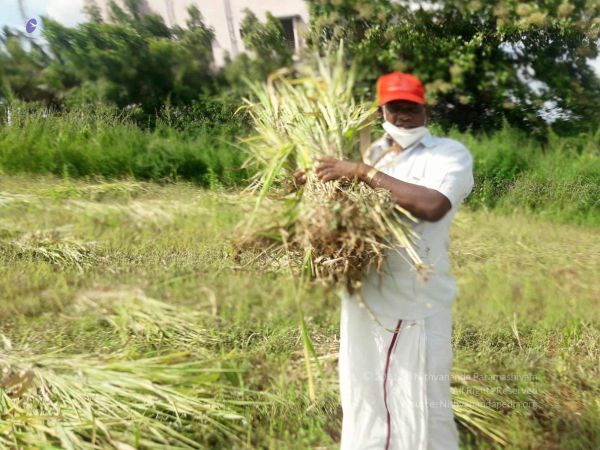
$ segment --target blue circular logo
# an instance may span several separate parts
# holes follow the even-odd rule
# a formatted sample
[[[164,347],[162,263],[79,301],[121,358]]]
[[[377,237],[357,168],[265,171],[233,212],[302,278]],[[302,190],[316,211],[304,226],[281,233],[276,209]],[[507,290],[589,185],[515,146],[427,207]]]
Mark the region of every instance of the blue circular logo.
[[[35,30],[37,26],[37,21],[35,18],[31,18],[26,24],[26,31],[29,33],[33,33]]]

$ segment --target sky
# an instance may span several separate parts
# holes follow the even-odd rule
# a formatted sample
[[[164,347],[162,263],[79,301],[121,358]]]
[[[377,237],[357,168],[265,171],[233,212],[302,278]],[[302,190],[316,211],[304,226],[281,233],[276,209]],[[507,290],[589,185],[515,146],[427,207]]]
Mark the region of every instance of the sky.
[[[0,29],[6,25],[15,28],[25,30],[25,23],[31,18],[36,18],[38,22],[38,28],[31,34],[33,38],[40,37],[40,22],[39,17],[43,15],[48,16],[68,26],[74,26],[78,23],[84,21],[85,17],[83,11],[84,0],[23,0],[26,18],[26,20],[23,20],[17,0],[0,0]],[[594,60],[588,61],[599,77],[600,75],[600,56]]]
[[[38,24],[40,15],[49,16],[65,25],[72,26],[86,19],[83,13],[83,0],[23,0],[25,12],[27,19],[34,18],[38,19]],[[26,21],[22,19],[18,0],[0,0],[0,28],[6,25],[24,30]],[[32,36],[39,35],[39,30],[35,30]]]

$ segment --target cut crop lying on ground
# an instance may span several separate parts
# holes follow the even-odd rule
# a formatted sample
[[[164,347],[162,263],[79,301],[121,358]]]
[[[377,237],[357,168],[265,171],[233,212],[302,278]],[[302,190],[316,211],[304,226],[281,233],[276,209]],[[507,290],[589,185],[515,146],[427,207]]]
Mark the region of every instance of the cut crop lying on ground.
[[[45,258],[15,257],[13,253],[0,253],[0,341],[1,355],[0,447],[43,442],[66,448],[69,441],[89,449],[94,436],[97,444],[165,447],[160,438],[190,448],[199,443],[212,448],[338,448],[341,417],[337,388],[338,298],[315,286],[298,293],[307,313],[306,322],[320,362],[321,371],[314,365],[317,402],[309,403],[301,333],[295,315],[294,281],[284,269],[263,274],[239,266],[231,260],[232,250],[224,240],[244,213],[231,200],[233,193],[206,192],[186,183],[161,187],[151,183],[130,198],[119,195],[93,199],[86,196],[48,196],[74,183],[81,193],[96,183],[0,176],[0,190],[9,201],[0,204],[0,241],[9,242],[31,231],[61,229],[77,242],[96,242],[101,256],[79,270],[73,265],[57,266]],[[597,273],[600,269],[600,235],[597,229],[553,224],[526,215],[501,216],[482,211],[461,211],[454,226],[451,254],[460,292],[454,311],[455,366],[451,376],[462,445],[464,449],[583,449],[599,447],[600,412],[597,401],[600,390],[597,359],[600,349]],[[125,211],[132,204],[167,212],[171,220],[132,219]],[[82,406],[79,416],[73,413],[78,402],[102,406],[94,416]],[[108,403],[108,389],[120,391],[119,403]],[[151,404],[146,413],[135,409],[139,398]],[[85,208],[72,208],[74,202],[85,202]],[[51,401],[38,402],[44,391]]]
[[[103,355],[101,359],[95,359],[89,355],[62,355],[56,352],[32,355],[25,352],[2,351],[0,355],[0,368],[2,372],[0,383],[0,407],[3,412],[0,421],[0,444],[4,447],[34,447],[60,444],[62,448],[82,449],[124,445],[158,449],[168,447],[203,448],[223,442],[239,443],[239,435],[246,418],[235,410],[235,393],[224,387],[226,400],[218,399],[219,378],[224,372],[201,361],[193,354],[179,353],[129,360],[123,355]],[[193,429],[194,437],[188,436]]]

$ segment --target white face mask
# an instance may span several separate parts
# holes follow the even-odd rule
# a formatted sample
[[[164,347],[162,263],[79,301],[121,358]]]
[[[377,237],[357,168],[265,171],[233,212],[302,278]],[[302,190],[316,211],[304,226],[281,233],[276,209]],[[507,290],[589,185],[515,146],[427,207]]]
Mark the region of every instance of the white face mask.
[[[404,128],[398,127],[385,120],[382,126],[384,129],[390,136],[402,149],[406,149],[406,148],[420,140],[428,131],[427,127],[423,126],[414,128]],[[384,110],[384,120],[385,118],[385,108]]]

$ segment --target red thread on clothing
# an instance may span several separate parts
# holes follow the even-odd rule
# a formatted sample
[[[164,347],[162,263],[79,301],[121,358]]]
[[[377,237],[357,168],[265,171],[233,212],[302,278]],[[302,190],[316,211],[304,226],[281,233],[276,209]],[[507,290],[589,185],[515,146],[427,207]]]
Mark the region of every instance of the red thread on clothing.
[[[397,340],[399,331],[403,320],[399,320],[393,335],[387,354],[383,385],[384,397],[384,404],[386,409],[387,417],[387,434],[386,439],[385,450],[388,450],[389,448],[391,437],[391,415],[388,407],[387,400],[387,380],[389,368],[391,360],[391,356]]]

